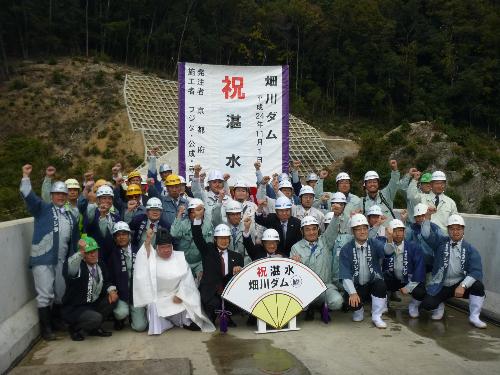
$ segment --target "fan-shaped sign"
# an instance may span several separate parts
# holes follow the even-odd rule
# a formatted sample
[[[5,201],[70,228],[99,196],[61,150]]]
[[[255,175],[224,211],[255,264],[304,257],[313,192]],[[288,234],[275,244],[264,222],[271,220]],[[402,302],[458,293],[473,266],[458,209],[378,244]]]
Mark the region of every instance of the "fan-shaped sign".
[[[251,263],[232,279],[223,292],[222,297],[277,329],[281,329],[307,306],[326,290],[326,286],[316,273],[303,264],[287,258],[265,258]]]

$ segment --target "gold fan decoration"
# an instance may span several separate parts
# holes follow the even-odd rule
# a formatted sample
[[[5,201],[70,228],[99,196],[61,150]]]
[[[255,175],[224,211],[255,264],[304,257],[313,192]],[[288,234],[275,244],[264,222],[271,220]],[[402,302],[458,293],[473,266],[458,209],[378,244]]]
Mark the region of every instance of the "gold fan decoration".
[[[299,302],[294,298],[286,294],[280,293],[276,293],[265,296],[257,303],[252,311],[252,315],[258,318],[277,329],[282,329],[290,320],[301,312],[302,308]]]

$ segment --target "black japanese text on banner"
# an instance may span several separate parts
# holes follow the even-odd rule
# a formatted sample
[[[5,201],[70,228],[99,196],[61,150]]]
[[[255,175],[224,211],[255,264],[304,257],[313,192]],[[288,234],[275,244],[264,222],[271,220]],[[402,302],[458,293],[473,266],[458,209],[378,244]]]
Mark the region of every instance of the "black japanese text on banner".
[[[191,180],[194,165],[200,164],[206,171],[216,169],[231,174],[230,184],[237,178],[252,186],[256,185],[254,162],[261,161],[263,175],[270,175],[274,172],[288,170],[289,155],[288,136],[288,115],[289,111],[288,92],[288,66],[253,67],[237,66],[226,66],[186,63],[179,63],[179,173]]]

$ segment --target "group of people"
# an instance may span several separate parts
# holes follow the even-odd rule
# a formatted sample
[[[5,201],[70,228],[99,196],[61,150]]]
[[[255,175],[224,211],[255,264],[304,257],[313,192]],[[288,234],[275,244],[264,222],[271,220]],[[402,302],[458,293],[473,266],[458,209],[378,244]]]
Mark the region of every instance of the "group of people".
[[[322,186],[328,170],[299,177],[300,161],[293,161],[288,172],[264,177],[259,161],[255,163],[257,191],[253,196],[249,186],[237,179],[229,186],[230,175],[217,170],[204,171],[196,164],[190,186],[166,164],[157,165],[156,156],[150,156],[147,177],[134,170],[123,177],[120,165],[113,167],[111,180],[94,180],[92,173],[86,173],[82,182],[72,178],[65,181],[55,181],[55,168],[47,167],[40,198],[32,189],[30,179],[32,165],[23,165],[20,191],[34,222],[30,264],[34,279],[42,336],[45,340],[55,340],[54,330],[68,329],[72,340],[81,341],[88,335],[105,337],[113,334],[103,329],[103,322],[110,318],[114,320],[114,330],[122,330],[128,321],[132,330],[158,334],[175,326],[195,331],[213,332],[217,319],[224,317],[230,326],[236,325],[225,311],[238,309],[221,298],[225,285],[246,265],[255,260],[268,257],[288,257],[307,266],[319,276],[327,287],[326,291],[304,310],[305,320],[313,320],[317,310],[351,310],[353,321],[363,321],[366,302],[371,302],[371,320],[377,328],[387,328],[382,315],[388,311],[388,298],[398,300],[401,295],[409,295],[408,314],[416,320],[423,309],[429,311],[433,320],[443,319],[445,301],[452,297],[469,299],[469,322],[479,329],[487,326],[479,317],[485,296],[480,255],[474,247],[464,240],[465,223],[452,199],[445,195],[446,175],[442,172],[422,173],[413,167],[401,177],[396,160],[390,160],[391,179],[383,189],[377,171],[366,171],[363,183],[364,197],[351,194],[351,177],[343,171],[336,176],[337,192],[325,192]],[[394,210],[393,203],[398,190],[404,191],[407,202],[406,210]],[[247,324],[254,324],[256,319],[249,315]]]

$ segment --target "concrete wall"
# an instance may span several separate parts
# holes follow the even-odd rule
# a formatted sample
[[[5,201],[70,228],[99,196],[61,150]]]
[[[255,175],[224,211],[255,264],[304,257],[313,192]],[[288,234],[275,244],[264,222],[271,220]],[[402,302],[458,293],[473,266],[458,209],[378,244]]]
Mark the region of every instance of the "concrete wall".
[[[31,273],[28,267],[28,261],[33,228],[33,218],[27,218],[18,220],[0,223],[0,349],[0,373],[2,373],[28,348],[39,333],[36,304],[34,299],[35,295]]]
[[[33,218],[28,218],[8,222],[0,223],[0,343],[0,373],[4,372],[30,345],[39,333],[37,313],[32,277],[28,267],[28,260],[33,227]],[[464,214],[466,225],[465,238],[481,252],[484,274],[484,281],[487,292],[487,298],[485,304],[485,312],[500,320],[500,216],[493,216]]]

